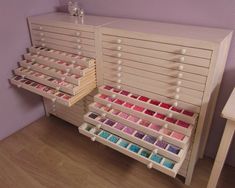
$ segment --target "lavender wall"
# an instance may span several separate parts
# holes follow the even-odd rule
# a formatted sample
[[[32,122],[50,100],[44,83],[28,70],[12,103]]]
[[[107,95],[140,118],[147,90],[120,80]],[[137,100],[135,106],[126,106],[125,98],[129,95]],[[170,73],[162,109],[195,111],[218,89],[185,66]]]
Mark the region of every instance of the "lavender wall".
[[[134,18],[150,20],[156,20],[168,22],[215,27],[226,28],[235,30],[235,0],[179,0],[175,1],[169,0],[110,0],[80,0],[81,4],[87,13],[110,16],[121,17]],[[214,156],[217,150],[221,138],[225,123],[224,119],[220,118],[220,113],[233,87],[235,87],[235,40],[233,40],[228,60],[225,71],[218,101],[210,135],[206,150],[206,154],[209,156]],[[228,162],[234,166],[235,166],[235,142],[233,142],[228,158]]]
[[[59,1],[57,0],[39,0],[7,0],[5,1],[0,1],[0,55],[1,59],[0,68],[0,133],[0,140],[35,120],[44,115],[43,104],[42,106],[41,98],[35,95],[25,91],[14,88],[9,85],[8,78],[12,77],[12,69],[17,68],[17,62],[21,59],[21,55],[26,52],[26,48],[29,47],[30,43],[29,34],[26,20],[27,16],[33,15],[46,12],[50,12],[54,10],[57,5],[58,7]]]

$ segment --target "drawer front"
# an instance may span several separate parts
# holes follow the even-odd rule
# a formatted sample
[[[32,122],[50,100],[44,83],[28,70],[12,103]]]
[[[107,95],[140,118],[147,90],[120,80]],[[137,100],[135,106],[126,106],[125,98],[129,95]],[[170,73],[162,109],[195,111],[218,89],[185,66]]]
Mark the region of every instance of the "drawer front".
[[[111,133],[104,130],[103,129],[97,130],[94,125],[88,124],[89,123],[85,123],[80,127],[79,128],[79,132],[84,135],[89,137],[93,141],[97,141],[118,151],[143,163],[147,165],[148,168],[153,168],[158,170],[170,176],[175,177],[182,164],[186,154],[182,155],[181,161],[177,163],[172,161],[153,152],[133,143],[122,138],[116,136]],[[156,160],[157,157],[160,160]]]
[[[205,76],[209,75],[208,74],[208,68],[190,65],[178,62],[170,61],[159,59],[154,58],[145,56],[135,55],[137,54],[122,53],[118,53],[114,51],[110,50],[103,49],[103,60],[106,61],[112,61],[116,62],[119,60],[127,62],[135,62],[143,64],[158,66],[162,68],[165,68],[175,70],[180,69],[183,71],[200,75]]]
[[[34,41],[34,45],[36,46],[49,48],[57,50],[66,52],[79,55],[82,56],[93,58],[96,58],[96,53],[94,52],[84,50],[80,49],[81,50],[73,48],[64,46],[57,45],[52,43],[43,42],[39,41]]]
[[[68,47],[74,49],[81,50],[81,51],[85,50],[86,51],[95,52],[95,46],[88,45],[84,44],[71,42],[55,39],[48,38],[42,37],[34,37],[33,40],[33,42],[39,42],[52,44],[61,46]]]
[[[208,70],[194,66],[186,65],[183,66],[183,70],[179,70],[179,66],[178,68],[173,62],[172,67],[168,68],[157,66],[153,64],[149,64],[138,62],[127,60],[116,58],[115,58],[108,56],[103,56],[104,64],[104,66],[118,66],[118,62],[121,62],[121,65],[126,68],[133,68],[151,73],[158,75],[168,76],[176,78],[179,77],[185,80],[192,81],[196,83],[200,83],[205,85],[207,77],[198,74],[196,73],[201,73],[204,75],[206,75]],[[114,64],[112,65],[109,64]]]
[[[143,40],[132,38],[131,35],[127,37],[124,37],[109,35],[104,34],[102,40],[107,43],[107,42],[111,44],[126,45],[136,47],[140,47],[146,49],[150,49],[155,50],[172,53],[182,55],[197,57],[205,58],[206,59],[210,59],[212,54],[212,51],[203,49],[195,48],[187,46],[183,46],[171,44],[156,42],[146,39],[147,40]]]
[[[137,69],[136,68],[127,66],[114,64],[112,63],[108,63],[104,62],[103,65],[104,70],[104,74],[108,74],[113,76],[117,78],[117,72],[120,68],[121,69],[120,73],[123,75],[133,75],[144,78],[150,79],[156,81],[156,85],[158,81],[159,82],[162,82],[169,85],[167,87],[174,86],[172,87],[177,86],[177,82],[180,81],[181,81],[180,85],[178,86],[191,89],[199,91],[204,91],[205,87],[205,84],[202,84],[184,79],[184,73],[179,73],[178,75],[172,76],[168,76],[151,72],[145,70]]]
[[[44,32],[48,32],[60,34],[68,35],[68,36],[81,37],[85,38],[94,39],[94,33],[93,31],[89,32],[81,30],[66,29],[64,28],[49,26],[45,25],[31,24],[31,27],[32,31],[38,31],[42,33]]]
[[[103,42],[104,55],[105,54],[110,54],[110,50],[112,50],[114,54],[118,55],[124,53],[124,57],[128,59],[135,60],[133,55],[137,54],[145,57],[152,57],[157,59],[161,59],[171,61],[180,62],[186,64],[194,65],[208,68],[210,64],[210,60],[202,58],[194,57],[190,56],[182,55],[171,53],[160,51],[148,49],[141,47],[136,47],[118,44],[113,44],[105,42]],[[129,57],[127,53],[131,54],[129,55]]]
[[[18,88],[22,88],[41,96],[42,96],[54,102],[56,101],[57,102],[66,106],[70,106],[69,107],[73,105],[78,101],[80,100],[89,93],[96,87],[95,84],[91,84],[87,85],[87,88],[78,94],[79,95],[74,96],[67,94],[52,88],[34,81],[23,78],[20,76],[15,76],[10,80],[11,84],[12,84],[18,87]]]
[[[87,38],[85,34],[81,33],[81,36],[75,37],[76,36],[71,36],[63,34],[52,33],[48,32],[43,32],[32,30],[32,32],[31,32],[33,40],[36,40],[38,38],[45,38],[45,40],[54,39],[70,42],[76,43],[79,44],[84,44],[92,46],[96,45],[95,44],[94,39]]]

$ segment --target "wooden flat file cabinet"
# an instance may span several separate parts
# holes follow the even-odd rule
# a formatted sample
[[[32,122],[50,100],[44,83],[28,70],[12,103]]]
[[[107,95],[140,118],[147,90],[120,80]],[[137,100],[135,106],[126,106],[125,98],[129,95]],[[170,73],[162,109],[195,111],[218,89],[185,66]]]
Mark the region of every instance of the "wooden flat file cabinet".
[[[30,53],[25,55],[26,60],[39,59],[36,61],[42,64],[46,61],[39,57],[44,55],[48,58],[54,58],[46,50],[54,50],[56,57],[68,62],[72,62],[64,53],[86,58],[82,63],[91,64],[93,59],[95,63],[95,69],[88,70],[84,69],[76,69],[76,66],[70,67],[68,73],[88,76],[78,80],[66,76],[64,80],[77,85],[84,84],[84,88],[74,87],[60,87],[61,92],[83,96],[74,102],[72,107],[66,107],[62,102],[44,99],[45,107],[47,114],[53,114],[79,127],[79,131],[93,140],[106,145],[145,164],[150,168],[154,168],[174,178],[178,173],[186,178],[186,184],[190,184],[194,167],[198,158],[203,155],[204,150],[219,90],[232,36],[232,31],[214,28],[210,28],[153,22],[137,20],[101,17],[86,15],[83,20],[60,12],[40,16],[30,17],[29,24],[33,47],[30,48]],[[50,62],[47,66],[60,69],[64,64],[54,65]],[[59,79],[59,74],[50,75]],[[28,79],[35,80],[29,73]],[[22,71],[21,69],[16,71],[19,76]],[[99,88],[90,92],[95,86]],[[86,87],[90,94],[84,92]],[[32,57],[32,53],[40,55]],[[21,62],[23,67],[26,62]],[[35,67],[35,71],[40,70]]]

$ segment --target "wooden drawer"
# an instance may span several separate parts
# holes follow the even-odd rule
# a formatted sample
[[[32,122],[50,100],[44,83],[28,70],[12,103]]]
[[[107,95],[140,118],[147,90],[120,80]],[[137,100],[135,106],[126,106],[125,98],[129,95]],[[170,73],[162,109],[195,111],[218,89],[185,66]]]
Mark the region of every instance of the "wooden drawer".
[[[84,116],[84,120],[88,123],[94,125],[99,129],[101,129],[100,128],[118,136],[128,140],[145,148],[151,151],[154,151],[159,154],[177,162],[181,160],[182,156],[185,155],[185,150],[181,148],[176,147],[166,142],[167,147],[160,147],[162,146],[158,143],[162,143],[162,139],[160,140],[157,138],[141,132],[127,126],[123,125],[124,126],[121,130],[113,127],[120,125],[119,123],[114,120],[109,118],[105,118],[105,121],[103,122],[104,118],[100,115],[93,112],[89,112]],[[175,151],[170,150],[169,148],[175,148]],[[92,117],[97,116],[96,119]]]
[[[30,47],[29,50],[30,53],[39,55],[46,56],[50,58],[52,58],[64,61],[74,64],[77,64],[83,67],[87,67],[89,68],[95,66],[95,59],[93,59],[77,55],[69,53],[66,53],[62,51],[59,51],[51,49],[40,47]]]
[[[84,44],[92,46],[96,45],[95,44],[95,42],[93,38],[91,39],[88,37],[86,37],[87,33],[88,32],[81,32],[81,36],[72,36],[61,34],[54,33],[42,31],[37,31],[33,30],[31,31],[31,35],[34,41],[35,40],[38,38],[45,38],[45,40],[53,39],[63,41],[71,42],[79,44]]]
[[[90,68],[88,68],[78,65],[80,64],[75,64],[62,61],[54,59],[55,58],[51,58],[44,56],[35,54],[27,53],[29,54],[24,54],[24,56],[25,60],[26,60],[39,63],[40,64],[42,64],[51,67],[68,72],[69,73],[85,76],[87,74],[93,71],[94,69],[94,67]]]
[[[20,67],[20,68],[14,70],[14,73],[19,76],[21,76],[24,78],[26,78],[34,81],[48,86],[53,88],[57,90],[59,90],[72,95],[76,95],[80,92],[86,88],[86,84],[94,83],[95,85],[95,76],[91,77],[88,82],[84,83],[83,85],[77,86],[74,85],[61,80],[62,79],[56,79],[50,76],[31,70],[25,69],[24,67]]]
[[[142,147],[132,143],[126,140],[101,129],[99,130],[98,130],[93,126],[89,124],[85,123],[80,127],[79,128],[79,132],[84,135],[90,137],[92,140],[97,141],[114,149],[147,165],[149,169],[150,168],[153,168],[158,170],[170,176],[175,177],[179,169],[182,164],[185,157],[185,156],[182,157],[180,162],[177,163],[172,161],[148,150]],[[118,139],[113,139],[115,137]],[[158,159],[160,160],[155,160]]]
[[[140,55],[144,57],[149,57],[171,61],[180,62],[186,64],[194,65],[208,68],[210,64],[210,60],[202,58],[195,57],[182,55],[160,51],[148,49],[146,49],[142,47],[135,47],[124,45],[113,44],[105,42],[103,42],[103,48],[104,54],[110,54],[110,49],[115,55],[123,54],[123,58],[135,60],[135,56],[132,55]]]
[[[193,127],[191,124],[184,122],[178,120],[174,118],[165,117],[164,119],[157,117],[157,113],[154,111],[144,108],[140,106],[134,105],[131,108],[125,105],[125,101],[122,101],[118,99],[114,99],[111,97],[106,97],[106,95],[104,99],[102,94],[99,94],[94,97],[95,102],[99,103],[103,105],[111,106],[112,108],[123,112],[136,117],[143,119],[160,126],[165,126],[165,127],[188,136],[192,135]],[[120,102],[121,104],[118,103]]]
[[[96,53],[94,52],[84,50],[80,49],[80,50],[74,48],[63,46],[58,45],[51,43],[38,41],[34,41],[34,45],[39,47],[43,47],[50,48],[56,50],[62,51],[70,53],[77,55],[93,58],[96,58]]]
[[[186,96],[187,95],[188,97],[197,99],[202,100],[203,93],[204,92],[186,88],[182,86],[183,81],[179,80],[179,86],[177,79],[175,82],[171,83],[166,83],[148,78],[143,77],[139,77],[138,75],[127,74],[125,73],[121,73],[121,77],[118,77],[116,73],[114,74],[110,74],[106,73],[108,74],[104,74],[104,79],[107,80],[117,83],[121,83],[125,85],[134,86],[138,88],[140,88],[144,85],[148,85],[149,88],[156,88],[151,90],[153,91],[153,92],[161,94],[162,93],[167,96],[174,94]]]
[[[156,98],[154,99],[149,98],[143,95],[140,95],[134,94],[128,91],[122,90],[118,90],[109,86],[103,86],[99,87],[99,93],[109,96],[115,99],[119,99],[128,103],[133,106],[134,105],[141,106],[141,107],[155,111],[166,117],[177,118],[175,119],[181,120],[185,122],[187,122],[191,124],[196,124],[197,120],[198,114],[178,107],[176,107],[170,104],[162,102]]]
[[[206,70],[208,69],[209,65],[209,60],[207,64],[206,62],[201,63],[196,59],[191,60],[189,61],[185,61],[186,57],[183,57],[182,62],[179,57],[179,59],[169,59],[169,60],[152,57],[129,53],[125,52],[121,52],[107,49],[103,49],[103,55],[107,55],[107,56],[119,58],[129,60],[136,61],[138,62],[152,64],[158,66],[164,67],[166,68],[173,65],[173,66],[178,67],[180,66],[178,65],[192,65],[204,68]],[[204,65],[206,66],[202,66],[202,64]],[[200,65],[200,66],[198,65],[199,63]]]
[[[52,26],[45,25],[33,24],[32,22],[31,27],[31,29],[36,31],[43,32],[41,33],[46,32],[48,32],[60,34],[71,36],[78,37],[94,39],[94,33],[92,30],[91,32],[87,31],[79,30],[67,29],[60,27],[55,27],[51,25]]]
[[[129,75],[132,76],[134,75],[142,78],[150,79],[156,81],[156,85],[157,87],[157,82],[161,82],[169,85],[170,86],[177,86],[180,80],[180,87],[191,89],[199,91],[204,91],[205,87],[205,84],[202,84],[197,82],[186,80],[184,78],[184,73],[179,73],[178,76],[168,76],[147,71],[130,67],[116,64],[103,62],[105,63],[103,63],[104,72],[107,76],[110,75],[113,77],[118,79],[117,76],[119,72],[122,75],[124,75],[124,77]]]
[[[146,49],[150,49],[155,50],[172,53],[175,54],[184,55],[188,56],[199,57],[207,59],[210,59],[213,51],[204,49],[189,47],[191,46],[184,46],[171,44],[159,42],[155,42],[147,39],[145,40],[138,39],[136,38],[132,38],[131,35],[127,37],[116,36],[103,34],[102,36],[102,40],[107,43],[107,42],[111,44],[118,45],[126,45],[136,47],[140,47]]]
[[[20,62],[20,66],[21,66],[30,70],[32,70],[48,75],[66,82],[71,83],[78,86],[83,85],[91,79],[93,78],[91,77],[95,77],[95,69],[93,69],[93,71],[88,74],[87,74],[84,76],[73,74],[68,73],[64,71],[59,70],[42,64],[35,63],[25,60]]]
[[[52,88],[33,81],[31,80],[25,79],[19,76],[16,76],[11,79],[10,80],[11,83],[19,88],[22,88],[39,95],[51,100],[54,102],[57,102],[66,106],[71,106],[84,97],[89,93],[96,87],[94,83],[88,84],[86,88],[77,95],[73,96],[56,90]]]
[[[186,64],[175,62],[168,61],[154,58],[148,57],[144,57],[137,55],[133,55],[132,60],[126,59],[122,56],[119,58],[114,52],[110,51],[109,51],[108,55],[103,55],[103,61],[107,62],[116,63],[121,61],[121,63],[127,65],[131,66],[135,66],[135,65],[141,68],[141,70],[143,66],[147,66],[156,67],[152,70],[165,70],[162,72],[166,74],[168,73],[169,75],[169,71],[180,71],[188,73],[190,73],[202,76],[207,77],[208,73],[208,68],[200,67]],[[126,52],[125,54],[129,56]]]
[[[33,39],[33,43],[36,42],[41,42],[46,44],[46,43],[59,45],[60,46],[67,47],[78,50],[83,51],[83,50],[86,51],[95,52],[95,46],[93,46],[85,44],[71,42],[60,40],[48,38],[42,37],[34,37]]]
[[[122,112],[121,111],[111,108],[109,108],[106,106],[96,102],[95,102],[89,105],[89,111],[94,112],[101,115],[102,116],[106,115],[103,119],[109,118],[129,127],[130,127],[139,131],[147,134],[157,138],[181,148],[185,148],[189,142],[189,137],[182,134],[163,127],[158,125],[156,125],[140,118],[139,122],[137,123],[134,122],[129,119],[133,116],[128,115],[130,118],[127,116],[124,117]],[[172,133],[170,134],[165,134],[167,129],[167,133]],[[122,129],[121,126],[120,129]],[[114,127],[117,128],[119,127]]]

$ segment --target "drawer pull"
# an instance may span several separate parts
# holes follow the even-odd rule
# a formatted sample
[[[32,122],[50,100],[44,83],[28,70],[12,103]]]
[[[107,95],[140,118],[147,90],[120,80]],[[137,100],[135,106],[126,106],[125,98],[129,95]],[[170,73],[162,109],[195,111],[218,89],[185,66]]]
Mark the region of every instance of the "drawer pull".
[[[164,127],[166,130],[168,128],[168,124],[164,124],[163,128]]]
[[[81,39],[77,39],[77,43],[80,43],[81,41]]]
[[[82,55],[82,52],[80,51],[77,52],[78,55]]]
[[[76,36],[80,36],[80,32],[76,32],[76,34],[75,32]]]
[[[57,110],[54,108],[51,110],[54,112]]]
[[[186,54],[186,49],[181,49],[180,52],[180,54]]]
[[[175,99],[179,99],[179,95],[175,95],[174,97]]]
[[[158,149],[154,149],[153,152],[155,154],[159,153],[158,152]]]
[[[104,119],[106,117],[106,113],[102,113],[101,115]]]
[[[118,89],[121,89],[121,86],[119,85],[115,87]]]
[[[94,136],[92,137],[91,138],[92,141],[96,141],[96,136]]]
[[[111,94],[113,95],[111,96],[113,99],[117,97],[116,96],[115,94]]]
[[[176,100],[173,104],[174,107],[177,107],[178,106],[178,102]]]
[[[77,62],[74,60],[72,60],[71,63],[74,64]]]
[[[118,60],[117,63],[119,65],[123,64],[122,63],[122,60]]]
[[[77,48],[80,49],[83,47],[80,45],[78,45]]]
[[[41,41],[45,41],[45,39],[43,38],[40,39]]]
[[[41,26],[39,26],[39,30],[42,30],[44,28]]]
[[[47,45],[44,43],[43,42],[41,46],[44,47]]]
[[[118,51],[122,50],[122,46],[118,46],[117,49]]]
[[[119,73],[118,72],[117,77],[121,77],[121,73]]]
[[[183,74],[182,73],[178,73],[177,77],[180,78],[184,77],[183,76]]]
[[[53,98],[51,99],[53,103],[56,101],[56,98]]]
[[[54,104],[51,106],[54,108],[57,106]]]
[[[40,55],[41,54],[39,50],[38,52],[35,53],[38,55]]]
[[[102,128],[101,127],[101,124],[97,124],[96,127],[98,129]]]
[[[40,36],[44,36],[44,33],[42,32],[41,31]]]
[[[172,118],[173,116],[173,114],[172,113],[168,113],[167,116],[167,117]]]
[[[185,68],[184,67],[183,65],[179,65],[178,69],[181,71]]]
[[[153,163],[149,163],[147,166],[148,169],[151,169],[153,167]]]
[[[181,79],[180,81],[179,79],[176,84],[176,85],[180,86],[182,83]]]
[[[122,41],[121,39],[117,39],[117,43],[119,44],[123,42]]]
[[[118,78],[117,83],[121,83],[121,79],[119,79]]]
[[[179,62],[183,63],[185,60],[185,58],[184,57],[180,57],[179,60]]]
[[[118,66],[117,70],[120,71],[122,70],[122,67],[120,66]]]
[[[120,58],[122,55],[121,53],[118,53],[117,56],[118,57]]]
[[[20,84],[18,84],[17,87],[20,88],[23,86]]]
[[[178,93],[180,92],[180,88],[178,87],[174,90]]]
[[[110,103],[109,102],[106,106],[109,108],[111,108],[112,104]]]

